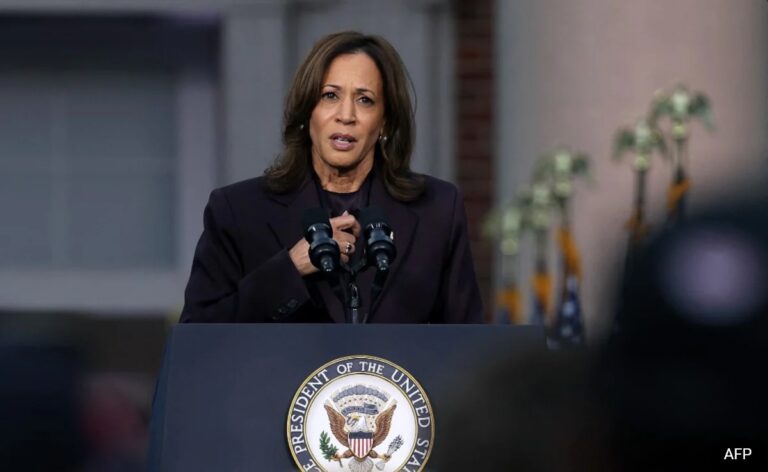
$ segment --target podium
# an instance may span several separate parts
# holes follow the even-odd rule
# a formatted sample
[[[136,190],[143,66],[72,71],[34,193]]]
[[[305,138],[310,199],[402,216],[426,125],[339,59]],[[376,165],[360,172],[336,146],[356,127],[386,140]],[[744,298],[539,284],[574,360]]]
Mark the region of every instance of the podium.
[[[294,395],[311,374],[329,361],[351,355],[365,355],[386,359],[408,371],[421,385],[428,395],[434,415],[434,452],[440,448],[440,413],[451,408],[453,388],[479,368],[497,358],[545,348],[544,328],[531,326],[469,325],[385,325],[293,324],[185,324],[174,327],[168,338],[152,411],[149,460],[149,471],[263,471],[278,472],[299,470],[291,454],[286,434],[286,423]]]

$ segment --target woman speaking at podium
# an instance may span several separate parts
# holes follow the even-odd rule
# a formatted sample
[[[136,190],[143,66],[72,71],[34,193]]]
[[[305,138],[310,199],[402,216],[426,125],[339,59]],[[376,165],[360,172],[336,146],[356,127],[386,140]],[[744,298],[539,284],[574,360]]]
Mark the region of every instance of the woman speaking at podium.
[[[414,116],[407,73],[398,52],[382,37],[344,31],[321,38],[298,69],[288,94],[283,121],[283,151],[264,175],[213,190],[204,213],[204,230],[196,249],[181,318],[181,322],[349,322],[349,308],[341,294],[354,284],[356,320],[374,323],[459,323],[482,322],[482,308],[468,241],[466,218],[461,194],[453,184],[412,172],[409,166],[414,139]],[[385,217],[396,252],[382,284],[373,266],[354,275],[320,272],[310,259],[310,243],[305,239],[307,210],[322,208],[322,215],[329,215],[326,240],[336,248],[339,270],[360,264],[366,250],[365,232],[359,220],[360,212],[373,207]]]

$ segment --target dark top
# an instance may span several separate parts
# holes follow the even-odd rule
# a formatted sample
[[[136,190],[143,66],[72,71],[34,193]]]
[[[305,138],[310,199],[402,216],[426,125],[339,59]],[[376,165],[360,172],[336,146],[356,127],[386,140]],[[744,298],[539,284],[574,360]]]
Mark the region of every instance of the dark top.
[[[302,220],[305,209],[321,207],[321,198],[309,177],[297,190],[284,194],[274,194],[267,189],[264,177],[258,177],[213,190],[204,213],[204,229],[196,249],[181,318],[181,322],[345,322],[344,309],[323,274],[317,273],[302,277],[290,259],[289,251],[303,236]],[[370,180],[369,204],[382,209],[393,230],[397,256],[379,296],[369,309],[371,323],[462,323],[482,321],[482,307],[470,251],[462,197],[454,185],[425,175],[425,191],[417,201],[405,203],[396,200],[389,195],[380,176],[375,173]],[[357,277],[369,285],[375,271],[370,269]],[[362,289],[364,301],[369,295]]]
[[[370,196],[370,183],[377,169],[373,168],[364,181],[360,188],[356,192],[342,193],[334,192],[323,189],[319,180],[315,174],[314,182],[320,198],[323,208],[327,210],[331,218],[342,215],[345,211],[360,219],[360,211],[369,206]],[[360,313],[363,318],[369,313],[373,296],[372,287],[376,269],[370,268],[366,269],[353,275],[343,271],[340,275],[340,283],[347,287],[353,281],[359,293]],[[362,234],[357,238],[355,251],[350,255],[349,266],[355,267],[363,257],[365,242]]]

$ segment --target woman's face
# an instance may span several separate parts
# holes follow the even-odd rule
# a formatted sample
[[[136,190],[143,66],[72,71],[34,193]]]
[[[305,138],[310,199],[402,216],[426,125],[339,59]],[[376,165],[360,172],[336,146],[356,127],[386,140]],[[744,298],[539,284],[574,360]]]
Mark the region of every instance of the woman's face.
[[[312,158],[315,169],[319,166],[336,173],[354,169],[364,162],[372,164],[376,142],[383,129],[384,119],[384,102],[382,78],[374,62],[367,54],[361,53],[340,55],[332,61],[324,78],[319,100],[312,113],[309,123],[309,131],[312,143]]]

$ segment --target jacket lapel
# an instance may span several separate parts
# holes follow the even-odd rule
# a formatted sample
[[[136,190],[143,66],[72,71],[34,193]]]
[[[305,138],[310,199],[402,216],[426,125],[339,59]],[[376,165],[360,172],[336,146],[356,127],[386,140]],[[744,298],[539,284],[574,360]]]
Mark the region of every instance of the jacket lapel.
[[[370,201],[370,206],[377,206],[383,210],[384,215],[391,227],[394,234],[393,242],[396,248],[396,254],[395,261],[391,264],[388,275],[381,292],[371,307],[369,319],[374,319],[376,311],[385,297],[395,278],[408,257],[418,223],[418,217],[407,205],[394,199],[386,190],[383,180],[377,171],[372,182]],[[368,270],[376,270],[372,268]]]
[[[281,205],[271,218],[268,224],[278,239],[280,243],[286,250],[290,250],[303,235],[302,225],[304,213],[307,209],[321,207],[318,197],[317,192],[311,178],[307,178],[298,190],[285,194],[269,194],[270,198]],[[338,323],[343,323],[345,319],[342,305],[334,293],[329,283],[324,277],[315,274],[308,277],[315,281],[314,283],[331,318]],[[313,284],[311,280],[307,280],[308,284]]]

